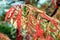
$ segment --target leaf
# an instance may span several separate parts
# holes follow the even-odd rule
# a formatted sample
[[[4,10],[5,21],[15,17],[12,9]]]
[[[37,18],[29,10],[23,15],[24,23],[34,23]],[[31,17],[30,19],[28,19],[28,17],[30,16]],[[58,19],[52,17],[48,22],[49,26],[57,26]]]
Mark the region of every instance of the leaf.
[[[26,6],[24,6],[23,9],[23,16],[26,16],[27,15],[26,11],[27,12]]]

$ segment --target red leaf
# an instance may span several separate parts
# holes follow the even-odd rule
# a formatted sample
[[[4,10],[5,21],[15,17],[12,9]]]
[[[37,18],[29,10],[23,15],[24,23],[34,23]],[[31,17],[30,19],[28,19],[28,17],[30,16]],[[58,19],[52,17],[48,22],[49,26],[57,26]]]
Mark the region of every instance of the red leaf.
[[[13,18],[15,10],[14,10],[10,17],[10,20]]]
[[[17,26],[19,26],[17,28],[19,32],[18,33],[20,32],[21,22],[22,10],[20,9],[16,18],[17,22]]]
[[[43,37],[43,33],[44,33],[43,29],[40,28],[40,24],[37,23],[36,26],[35,31],[36,29],[36,35],[40,37]]]
[[[18,31],[19,30],[20,32],[21,21],[22,20],[17,20]]]
[[[53,40],[55,39],[51,36],[49,34],[46,38],[46,40]]]
[[[7,12],[5,17],[5,21],[7,21],[9,15],[11,15],[11,12],[12,14],[15,9],[14,7],[11,7],[8,12]]]
[[[51,22],[58,30],[59,28],[58,27],[58,23],[53,19],[52,18]]]

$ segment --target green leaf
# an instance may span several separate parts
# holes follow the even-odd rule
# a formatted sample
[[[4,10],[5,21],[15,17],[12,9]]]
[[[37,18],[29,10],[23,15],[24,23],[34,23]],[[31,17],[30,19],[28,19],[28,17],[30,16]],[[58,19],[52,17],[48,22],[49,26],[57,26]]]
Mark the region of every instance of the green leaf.
[[[55,33],[51,32],[50,34],[53,36],[54,40],[57,40]]]
[[[26,16],[27,16],[26,10],[27,12],[26,6],[24,6],[23,9],[23,14],[21,15]]]

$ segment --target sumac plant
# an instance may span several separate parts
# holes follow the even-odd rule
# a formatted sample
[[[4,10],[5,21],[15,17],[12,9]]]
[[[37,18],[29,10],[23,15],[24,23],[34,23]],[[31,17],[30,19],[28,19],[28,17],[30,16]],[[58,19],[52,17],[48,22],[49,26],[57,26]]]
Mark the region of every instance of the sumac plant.
[[[58,39],[60,37],[60,33],[59,32],[60,32],[60,28],[59,27],[60,27],[59,22],[57,19],[54,19],[55,18],[49,17],[48,15],[46,15],[46,12],[44,12],[31,5],[27,4],[26,5],[16,5],[11,7],[8,12],[6,13],[6,16],[5,16],[5,21],[7,21],[10,22],[11,24],[13,24],[14,27],[17,29],[17,36],[16,36],[16,40],[24,40],[25,39],[25,40],[55,40]],[[54,35],[51,34],[51,33],[54,33]],[[56,35],[54,36],[54,35]],[[58,35],[58,36],[57,36]]]

